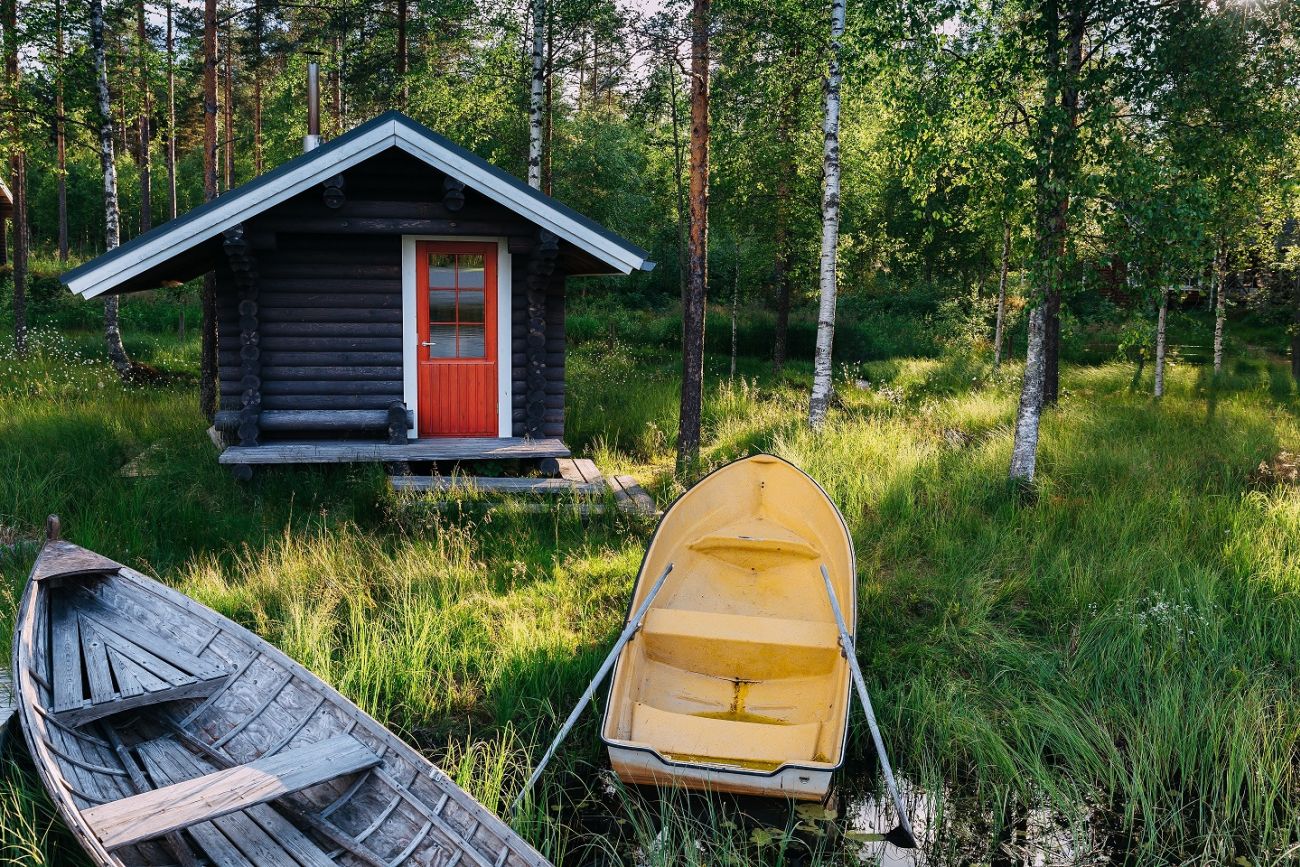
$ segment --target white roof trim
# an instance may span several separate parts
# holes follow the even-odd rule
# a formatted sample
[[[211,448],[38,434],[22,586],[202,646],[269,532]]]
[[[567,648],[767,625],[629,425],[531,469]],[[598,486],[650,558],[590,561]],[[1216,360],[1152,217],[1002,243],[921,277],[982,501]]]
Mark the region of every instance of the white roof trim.
[[[130,254],[108,255],[70,272],[64,279],[70,290],[84,298],[93,298],[264,211],[393,146],[458,179],[625,274],[652,265],[640,251],[605,237],[531,191],[520,190],[516,183],[484,168],[476,159],[446,147],[394,117],[321,148],[287,172],[264,183],[247,185],[215,200],[211,208],[186,220],[184,216],[169,229],[165,225],[155,236],[132,242]]]

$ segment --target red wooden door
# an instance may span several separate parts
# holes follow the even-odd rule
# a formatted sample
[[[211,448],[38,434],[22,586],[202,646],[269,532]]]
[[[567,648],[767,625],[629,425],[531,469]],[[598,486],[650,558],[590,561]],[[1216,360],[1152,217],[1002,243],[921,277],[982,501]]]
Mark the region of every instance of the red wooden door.
[[[428,437],[451,436],[498,436],[497,315],[497,246],[490,243],[421,242],[417,245],[418,435]]]

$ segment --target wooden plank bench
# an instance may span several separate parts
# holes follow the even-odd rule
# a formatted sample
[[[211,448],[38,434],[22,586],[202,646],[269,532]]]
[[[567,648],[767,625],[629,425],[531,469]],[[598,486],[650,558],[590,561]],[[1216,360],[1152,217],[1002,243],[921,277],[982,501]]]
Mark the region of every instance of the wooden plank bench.
[[[381,762],[378,756],[351,736],[342,735],[242,765],[166,785],[154,790],[84,810],[82,816],[105,847],[111,850],[220,818],[348,774],[373,768]],[[162,753],[146,744],[136,750],[157,762]],[[174,780],[179,770],[165,771],[160,765],[161,776]]]

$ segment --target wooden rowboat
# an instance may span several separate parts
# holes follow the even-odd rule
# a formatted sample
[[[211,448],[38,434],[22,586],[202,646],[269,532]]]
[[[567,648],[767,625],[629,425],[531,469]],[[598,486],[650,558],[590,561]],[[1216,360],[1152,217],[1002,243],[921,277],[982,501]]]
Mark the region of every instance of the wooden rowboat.
[[[849,706],[850,668],[841,650],[840,635],[820,567],[825,564],[847,624],[855,624],[855,562],[852,542],[843,518],[819,485],[792,465],[771,455],[757,455],[720,468],[688,491],[666,512],[646,552],[629,612],[635,612],[671,563],[671,571],[645,614],[641,628],[619,653],[602,730],[614,771],[627,783],[667,785],[734,793],[821,799],[827,794],[832,773],[843,762]]]
[[[221,867],[328,867],[335,865],[471,867],[541,867],[549,862],[436,767],[303,667],[234,622],[129,568],[57,538],[57,524],[36,562],[19,610],[12,663],[24,732],[39,773],[66,823],[100,865],[217,865]]]

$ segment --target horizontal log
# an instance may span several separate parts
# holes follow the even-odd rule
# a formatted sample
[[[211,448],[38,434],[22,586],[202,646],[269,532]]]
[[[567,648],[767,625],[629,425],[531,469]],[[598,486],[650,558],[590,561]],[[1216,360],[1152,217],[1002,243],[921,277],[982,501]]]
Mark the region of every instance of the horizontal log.
[[[262,335],[261,346],[264,352],[300,352],[304,351],[315,352],[361,351],[368,352],[401,352],[403,340],[399,337],[316,336],[278,336],[270,337]]]
[[[293,322],[337,322],[374,323],[378,322],[397,323],[402,322],[402,310],[394,308],[309,308],[305,307],[287,308],[274,307],[262,311],[260,317],[262,323]]]
[[[269,365],[263,364],[260,374],[264,383],[274,380],[328,380],[351,381],[383,381],[395,383],[400,387],[403,380],[402,368],[398,366],[360,365]],[[223,366],[219,372],[222,379],[230,378],[237,382],[242,373],[238,366]]]
[[[386,397],[390,400],[400,400],[402,396],[401,382],[379,381],[304,380],[270,380],[262,382],[260,388],[264,397],[271,395],[372,395]],[[238,380],[229,381],[223,380],[221,386],[223,394],[241,394],[241,384]]]
[[[549,353],[563,353],[565,350],[565,341],[561,338],[552,338],[548,336],[544,346],[544,350]],[[516,336],[512,336],[511,349],[512,353],[522,353],[527,352],[528,348],[526,339]]]
[[[503,207],[481,204],[467,204],[458,211],[450,211],[441,202],[406,200],[356,199],[350,198],[338,209],[327,209],[323,204],[313,205],[307,202],[286,203],[278,209],[277,216],[307,219],[324,217],[357,218],[446,219],[453,220],[512,221],[513,214]],[[392,175],[393,182],[403,184],[400,175]],[[411,181],[409,175],[404,179],[408,189]]]
[[[343,278],[324,277],[312,278],[296,274],[283,277],[272,277],[262,276],[260,295],[264,299],[267,293],[308,293],[312,294],[335,293],[346,293],[358,295],[391,294],[401,296],[401,278],[387,279],[378,279],[373,277]]]
[[[562,352],[548,352],[544,354],[544,360],[548,369],[557,368],[563,368],[565,360],[565,354]],[[511,360],[512,368],[523,368],[528,362],[528,358],[527,353],[521,352],[512,353]]]
[[[267,290],[262,293],[259,300],[264,311],[268,312],[273,309],[308,309],[313,310],[323,308],[376,309],[392,309],[400,311],[402,304],[400,292],[371,293],[367,294],[344,292],[284,292]]]
[[[382,262],[344,263],[322,263],[315,261],[290,261],[283,257],[277,257],[273,260],[259,264],[259,271],[263,282],[286,280],[302,280],[312,278],[335,280],[391,280],[400,282],[402,268],[400,264],[386,264]]]
[[[259,355],[263,365],[282,366],[309,366],[313,365],[326,366],[359,365],[400,366],[402,362],[402,352],[382,352],[350,351],[334,352],[326,350],[312,351],[293,351],[265,350]],[[222,363],[228,363],[228,357],[222,357]]]
[[[266,431],[358,431],[383,430],[387,428],[387,410],[265,410],[260,415],[260,427]],[[239,413],[222,411],[216,414],[214,424],[220,431],[234,430],[239,424]],[[408,411],[408,424],[414,425],[414,415]]]
[[[386,410],[389,405],[396,400],[401,401],[401,395],[392,393],[380,394],[314,394],[310,395],[296,394],[270,394],[264,393],[261,398],[263,410]]]
[[[544,396],[543,405],[549,409],[561,409],[565,406],[564,401],[565,396],[562,394],[548,394]],[[526,408],[529,402],[528,395],[515,390],[512,394],[512,408],[521,410]]]
[[[274,337],[309,337],[332,338],[358,337],[394,338],[400,340],[402,331],[400,323],[316,322],[263,322],[260,328],[263,338]]]
[[[264,217],[258,219],[258,229],[285,233],[328,234],[441,234],[456,235],[527,236],[536,230],[532,225],[521,221],[469,220],[376,217],[350,218],[325,216],[296,219],[280,217],[273,209]]]

